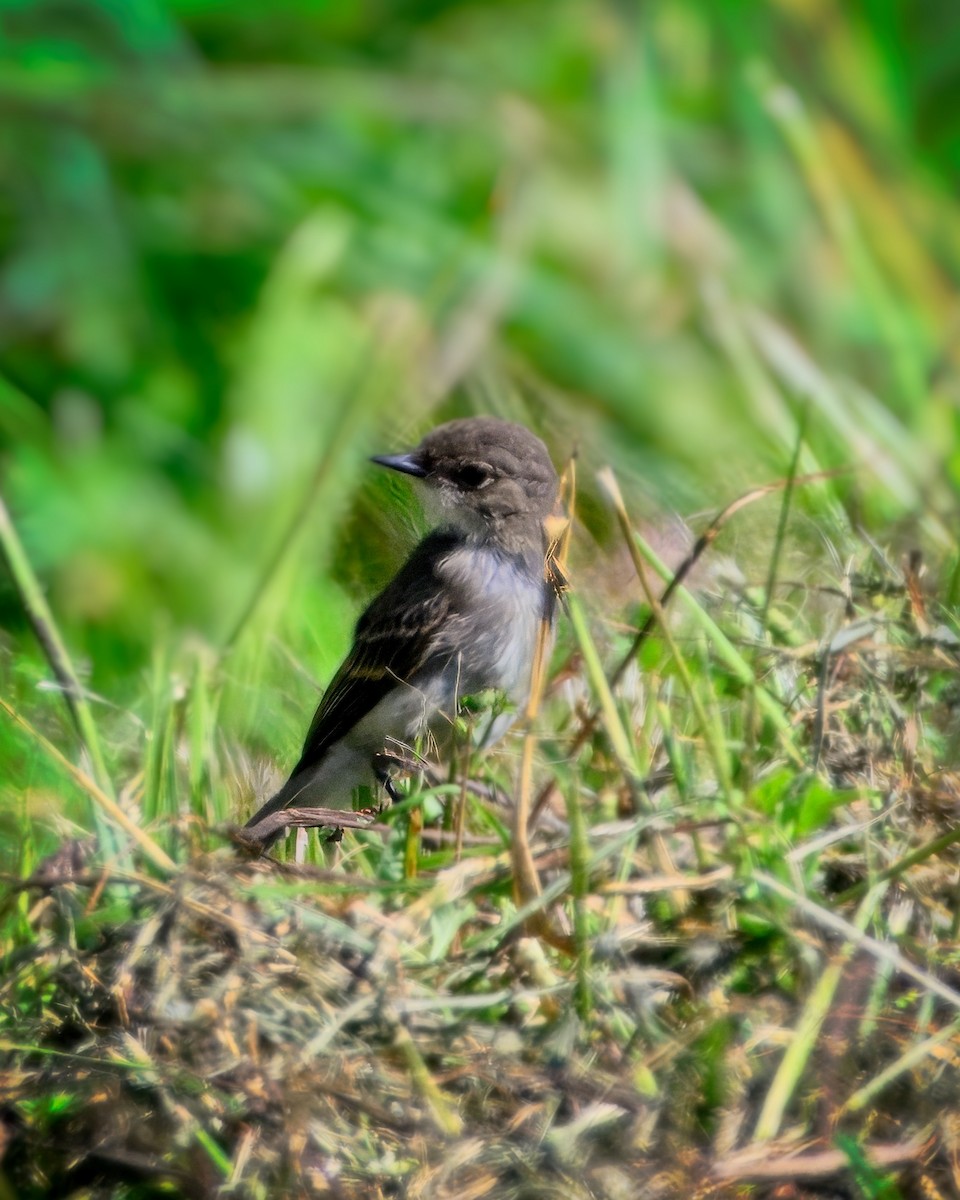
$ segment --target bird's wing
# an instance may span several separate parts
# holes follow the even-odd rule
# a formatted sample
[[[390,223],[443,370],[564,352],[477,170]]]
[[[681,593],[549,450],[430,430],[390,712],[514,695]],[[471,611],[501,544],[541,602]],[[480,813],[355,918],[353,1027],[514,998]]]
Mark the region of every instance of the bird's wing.
[[[325,692],[309,728],[294,776],[318,763],[332,744],[339,740],[379,703],[392,689],[413,677],[431,655],[443,650],[442,630],[459,609],[457,594],[439,574],[440,561],[459,543],[457,537],[445,532],[428,535],[382,593],[375,599],[357,622],[352,649]]]

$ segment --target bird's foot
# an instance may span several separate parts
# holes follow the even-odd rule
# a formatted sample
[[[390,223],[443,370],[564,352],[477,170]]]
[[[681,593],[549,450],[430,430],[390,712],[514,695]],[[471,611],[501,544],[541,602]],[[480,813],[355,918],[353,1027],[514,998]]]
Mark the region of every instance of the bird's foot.
[[[397,788],[392,772],[405,765],[401,759],[394,755],[383,753],[375,756],[373,760],[373,768],[376,779],[386,792],[391,804],[397,803],[404,798]],[[380,804],[376,812],[381,812],[385,806]]]

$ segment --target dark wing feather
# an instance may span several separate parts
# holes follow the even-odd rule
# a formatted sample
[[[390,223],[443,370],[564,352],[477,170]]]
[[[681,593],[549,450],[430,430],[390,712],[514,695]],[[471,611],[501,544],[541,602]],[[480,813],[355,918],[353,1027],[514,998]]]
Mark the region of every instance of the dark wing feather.
[[[384,591],[370,604],[357,623],[352,649],[326,690],[308,731],[294,775],[317,764],[328,750],[379,703],[399,683],[411,679],[437,648],[437,635],[455,610],[456,598],[438,574],[438,563],[460,543],[456,535],[443,531],[426,537]]]

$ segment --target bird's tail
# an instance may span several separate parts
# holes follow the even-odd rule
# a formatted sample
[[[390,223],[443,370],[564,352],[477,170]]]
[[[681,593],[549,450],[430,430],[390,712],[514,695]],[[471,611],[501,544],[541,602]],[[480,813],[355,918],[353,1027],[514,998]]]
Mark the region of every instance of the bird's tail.
[[[244,829],[252,829],[267,817],[292,806],[305,787],[305,780],[295,772],[278,791],[258,809],[245,825]],[[286,827],[281,825],[271,833],[260,839],[266,850],[283,836]]]

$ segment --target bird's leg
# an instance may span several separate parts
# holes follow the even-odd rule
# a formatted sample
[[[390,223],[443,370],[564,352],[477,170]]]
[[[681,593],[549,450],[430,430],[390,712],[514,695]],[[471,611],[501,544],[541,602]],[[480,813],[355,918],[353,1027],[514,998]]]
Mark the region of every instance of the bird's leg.
[[[374,756],[372,764],[376,779],[383,787],[392,803],[398,803],[402,798],[395,784],[391,771],[401,764],[395,756],[385,753],[381,753]]]

